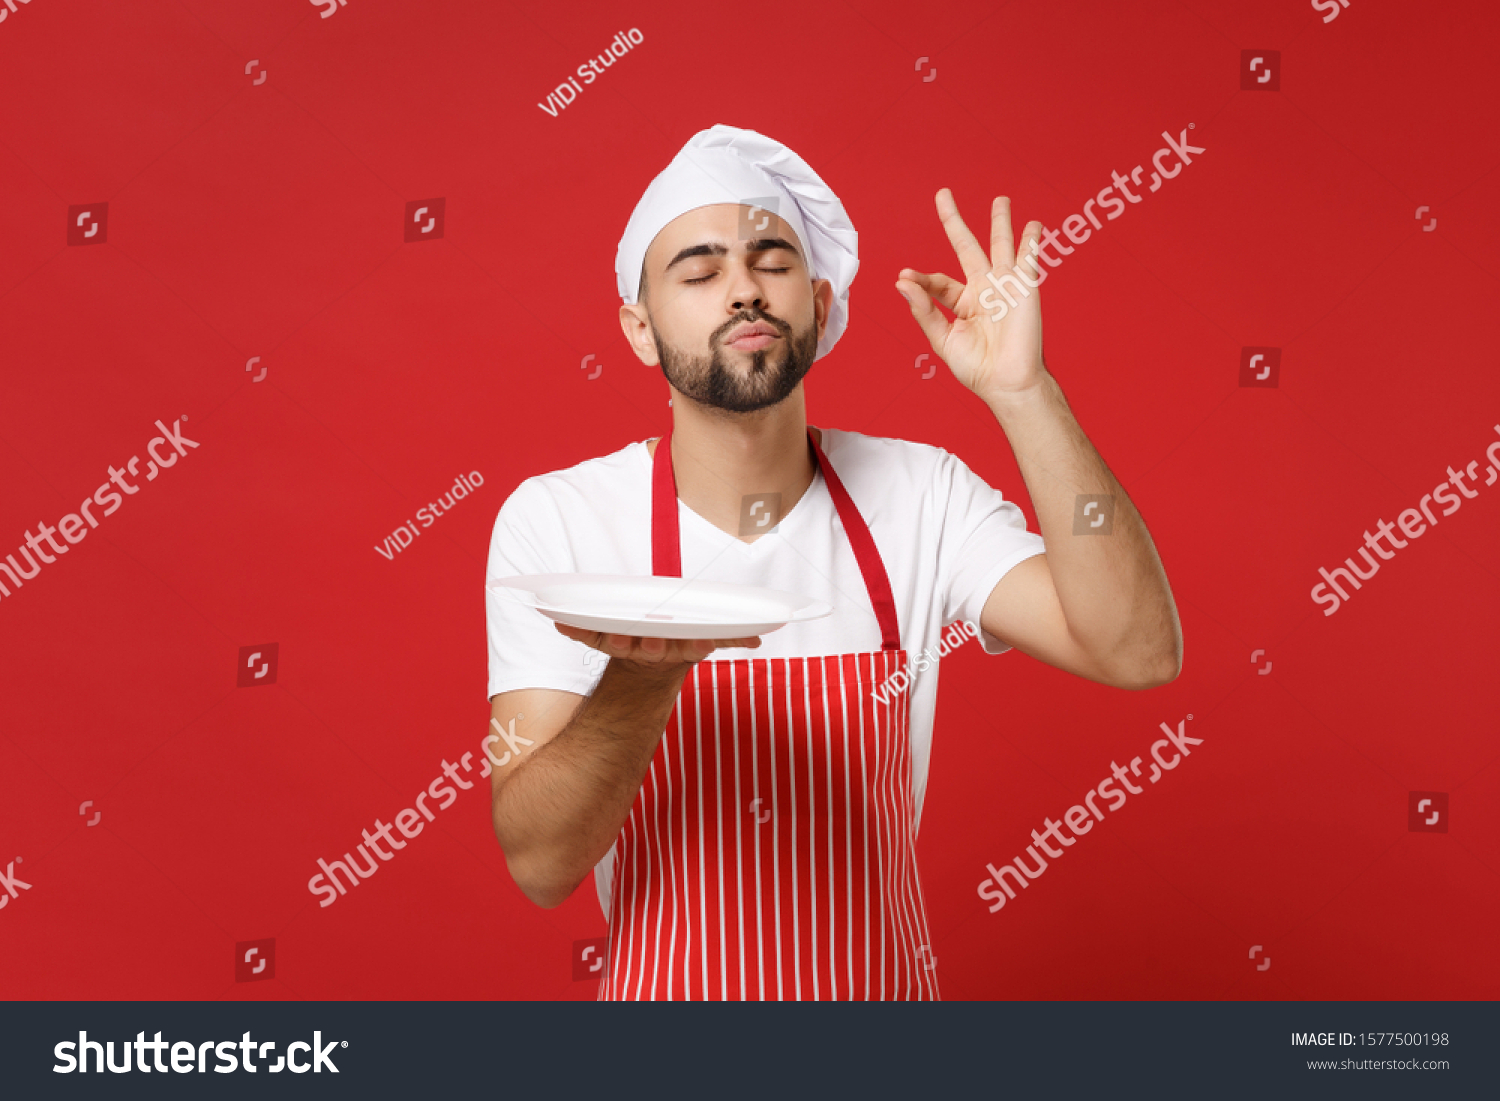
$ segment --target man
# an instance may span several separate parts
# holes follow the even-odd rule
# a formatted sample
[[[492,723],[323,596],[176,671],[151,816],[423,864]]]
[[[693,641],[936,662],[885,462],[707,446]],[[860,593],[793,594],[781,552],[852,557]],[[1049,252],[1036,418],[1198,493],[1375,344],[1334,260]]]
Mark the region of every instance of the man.
[[[961,262],[965,280],[904,269],[896,284],[940,359],[991,410],[1016,454],[1043,531],[1027,533],[1020,510],[941,448],[806,425],[802,378],[844,331],[858,239],[838,198],[799,156],[762,134],[720,125],[696,134],[642,195],[616,253],[622,330],[642,363],[660,366],[671,388],[672,424],[666,436],[522,482],[499,511],[490,550],[490,578],[537,573],[652,574],[765,586],[828,601],[834,613],[751,638],[687,641],[603,635],[558,624],[491,592],[488,601],[492,714],[494,828],[516,883],[538,906],[558,906],[592,870],[610,929],[600,999],[937,998],[914,846],[931,746],[938,666],[907,659],[952,644],[952,624],[974,623],[987,654],[1012,648],[1096,682],[1137,690],[1167,683],[1180,671],[1181,634],[1166,577],[1141,518],[1077,424],[1042,358],[1039,296],[1034,290],[997,310],[987,273],[1008,273],[1016,262],[1006,198],[994,201],[988,257],[965,226],[947,189],[937,192],[938,213]],[[1075,503],[1084,494],[1113,499],[1108,536],[1073,536]],[[1020,255],[1035,254],[1042,226],[1027,224]]]

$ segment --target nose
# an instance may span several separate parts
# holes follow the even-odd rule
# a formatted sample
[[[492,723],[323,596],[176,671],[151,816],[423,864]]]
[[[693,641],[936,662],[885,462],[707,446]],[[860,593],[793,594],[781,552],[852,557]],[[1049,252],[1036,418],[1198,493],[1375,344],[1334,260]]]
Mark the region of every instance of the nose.
[[[747,263],[734,263],[727,266],[727,270],[731,273],[731,283],[728,289],[732,308],[736,311],[752,310],[757,311],[764,311],[767,300],[762,286]]]

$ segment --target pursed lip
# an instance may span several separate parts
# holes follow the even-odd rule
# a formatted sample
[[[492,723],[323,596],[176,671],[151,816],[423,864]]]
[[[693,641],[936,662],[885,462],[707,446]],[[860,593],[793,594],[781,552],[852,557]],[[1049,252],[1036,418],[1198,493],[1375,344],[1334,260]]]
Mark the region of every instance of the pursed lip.
[[[725,343],[733,343],[739,340],[751,337],[763,335],[775,338],[781,335],[774,327],[765,322],[757,322],[743,325],[731,332],[726,339]]]

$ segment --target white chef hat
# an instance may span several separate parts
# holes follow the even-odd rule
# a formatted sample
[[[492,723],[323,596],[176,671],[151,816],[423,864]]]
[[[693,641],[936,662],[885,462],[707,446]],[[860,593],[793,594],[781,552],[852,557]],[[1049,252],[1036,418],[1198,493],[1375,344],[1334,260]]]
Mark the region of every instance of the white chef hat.
[[[796,234],[813,278],[829,280],[834,296],[823,336],[817,345],[815,359],[828,354],[847,326],[849,289],[858,267],[857,234],[838,197],[801,157],[782,144],[755,131],[718,124],[695,134],[650,184],[633,211],[618,246],[615,267],[618,291],[626,304],[636,303],[642,265],[648,246],[663,227],[682,214],[705,205],[725,203],[746,204],[770,211],[788,223]]]

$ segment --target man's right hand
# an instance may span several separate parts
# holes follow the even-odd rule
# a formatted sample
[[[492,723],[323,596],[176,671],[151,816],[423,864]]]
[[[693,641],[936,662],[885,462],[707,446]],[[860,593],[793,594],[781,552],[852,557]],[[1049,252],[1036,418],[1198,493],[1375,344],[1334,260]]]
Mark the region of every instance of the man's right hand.
[[[719,639],[670,639],[612,634],[578,628],[555,622],[554,626],[560,633],[595,649],[639,673],[659,673],[668,675],[679,672],[707,657],[717,648],[757,648],[762,644],[759,636]]]
[[[614,635],[557,624],[557,631],[608,656],[609,662],[589,697],[554,689],[532,688],[501,692],[492,698],[491,729],[519,734],[516,752],[509,752],[491,771],[493,825],[511,873],[521,890],[538,905],[550,908],[563,902],[613,845],[635,799],[689,670],[718,648],[761,646],[760,637],[717,639],[668,639]]]

